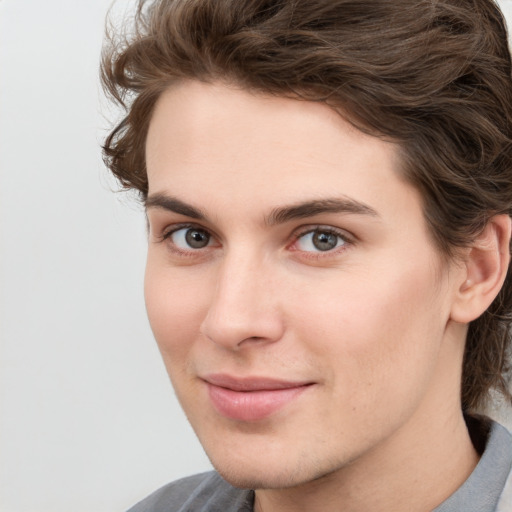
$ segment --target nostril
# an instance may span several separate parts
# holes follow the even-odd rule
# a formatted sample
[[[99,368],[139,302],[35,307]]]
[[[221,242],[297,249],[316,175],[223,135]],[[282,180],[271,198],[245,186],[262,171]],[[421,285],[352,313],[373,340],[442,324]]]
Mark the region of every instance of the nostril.
[[[225,348],[236,349],[250,345],[258,345],[275,342],[282,337],[282,327],[278,317],[267,317],[263,314],[248,317],[243,315],[237,318],[233,316],[228,317],[226,316],[221,317],[212,315],[208,316],[200,327],[200,332],[205,338],[214,343]]]

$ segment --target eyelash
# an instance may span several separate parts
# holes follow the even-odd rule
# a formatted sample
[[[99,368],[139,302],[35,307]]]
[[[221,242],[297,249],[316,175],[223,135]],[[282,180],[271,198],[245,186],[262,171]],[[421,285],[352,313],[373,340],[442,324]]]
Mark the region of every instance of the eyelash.
[[[304,257],[317,260],[337,254],[346,250],[355,243],[354,238],[345,231],[330,226],[318,225],[311,225],[300,228],[293,233],[291,242],[285,247],[294,252],[301,252]],[[324,251],[302,251],[293,247],[299,240],[307,235],[315,232],[333,235],[340,239],[343,243],[340,247],[336,247],[332,249]],[[209,249],[209,245],[201,249],[196,249],[184,250],[176,246],[171,240],[172,235],[181,230],[186,229],[195,229],[206,232],[212,239],[218,239],[211,231],[199,225],[190,223],[175,224],[169,229],[163,232],[158,241],[161,242],[168,242],[169,249],[173,252],[183,256],[192,255],[198,256],[205,249]]]
[[[346,231],[341,230],[331,226],[317,225],[310,225],[312,226],[307,226],[294,233],[292,242],[286,247],[295,252],[301,252],[303,257],[316,260],[333,256],[345,251],[355,242],[353,237],[349,235]],[[293,249],[294,245],[307,235],[315,233],[321,233],[335,236],[344,243],[341,245],[325,251],[302,251],[299,249]]]
[[[174,225],[169,229],[165,230],[159,238],[158,241],[161,242],[168,242],[167,245],[171,251],[180,255],[186,256],[192,254],[197,256],[199,252],[203,252],[199,249],[184,250],[176,246],[171,240],[172,235],[181,230],[186,229],[194,229],[208,233],[211,238],[216,239],[215,235],[211,233],[211,231],[198,225],[190,223],[183,223]],[[206,246],[207,249],[210,246]]]

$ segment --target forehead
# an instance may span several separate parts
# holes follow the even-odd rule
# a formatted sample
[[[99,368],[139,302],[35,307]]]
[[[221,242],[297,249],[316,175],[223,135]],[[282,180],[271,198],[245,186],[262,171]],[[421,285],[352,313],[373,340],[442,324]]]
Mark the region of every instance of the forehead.
[[[418,210],[420,206],[419,194],[402,180],[397,170],[399,166],[398,146],[363,133],[355,128],[334,110],[322,103],[252,93],[228,85],[185,82],[168,89],[158,101],[150,124],[146,146],[146,154],[150,194],[170,192],[195,205],[207,205],[227,211],[231,207],[240,213],[249,208],[254,211],[306,200],[343,195],[378,210]]]

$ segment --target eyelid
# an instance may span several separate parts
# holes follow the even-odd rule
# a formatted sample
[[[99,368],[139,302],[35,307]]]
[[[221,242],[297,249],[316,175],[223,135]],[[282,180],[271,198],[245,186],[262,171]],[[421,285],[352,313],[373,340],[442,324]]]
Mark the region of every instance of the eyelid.
[[[356,237],[349,232],[343,229],[328,225],[316,224],[318,225],[312,225],[302,226],[293,232],[293,238],[291,242],[288,246],[289,249],[295,252],[300,252],[307,257],[316,259],[324,257],[330,257],[346,250],[356,242]],[[294,249],[293,247],[299,239],[306,235],[315,232],[324,232],[333,234],[341,238],[345,243],[343,246],[326,251],[303,251],[299,249]]]
[[[166,226],[166,227],[161,230],[161,234],[155,236],[160,243],[170,238],[172,234],[182,229],[196,229],[204,231],[208,233],[214,240],[219,238],[209,229],[199,224],[191,222],[181,222]]]
[[[163,243],[168,251],[176,256],[184,258],[192,261],[196,261],[208,254],[210,250],[220,247],[216,234],[209,229],[195,222],[181,222],[165,226],[159,233],[154,235],[156,243]],[[183,229],[196,229],[206,232],[210,237],[210,242],[207,246],[200,248],[195,248],[185,249],[178,246],[171,238],[173,234]]]
[[[192,228],[198,226],[195,226],[190,223],[184,222],[186,223],[180,223],[167,226],[163,229],[160,235],[158,235],[159,241],[162,242],[169,239],[175,232],[181,229]]]
[[[339,228],[331,225],[321,224],[313,224],[309,225],[302,226],[296,229],[293,234],[293,239],[295,240],[309,233],[318,231],[332,233],[342,238],[348,242],[352,242],[355,241],[356,237],[345,229]]]

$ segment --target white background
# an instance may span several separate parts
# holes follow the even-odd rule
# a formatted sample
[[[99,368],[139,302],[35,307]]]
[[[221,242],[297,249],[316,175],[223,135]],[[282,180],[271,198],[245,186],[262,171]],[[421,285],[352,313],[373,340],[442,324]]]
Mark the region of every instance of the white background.
[[[145,244],[144,216],[137,202],[124,194],[111,192],[115,188],[101,162],[99,146],[107,125],[100,112],[100,95],[97,73],[104,19],[111,0],[0,0],[0,443],[0,509],[4,512],[121,512],[159,486],[178,477],[210,468],[209,464],[176,403],[145,317],[142,290]],[[512,0],[500,0],[508,19],[512,21]],[[127,0],[119,0],[117,5],[128,6]]]

